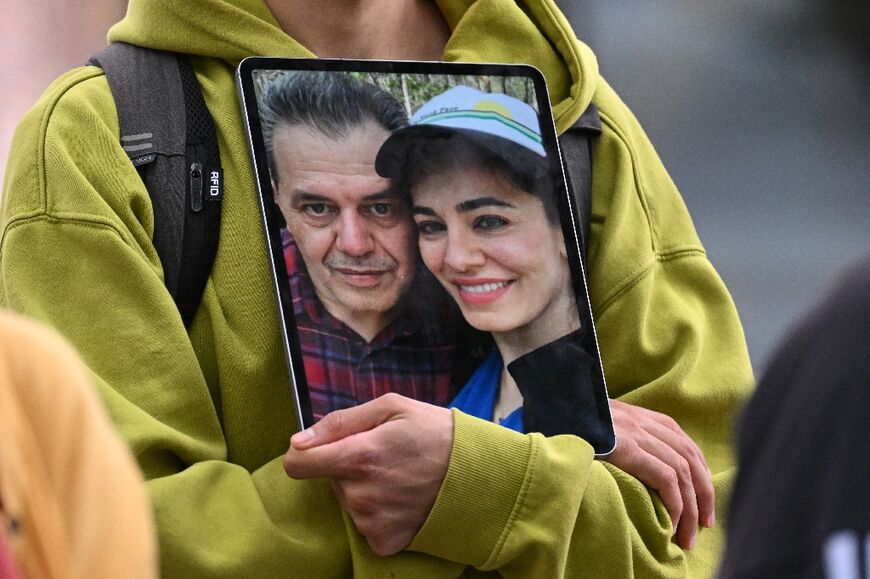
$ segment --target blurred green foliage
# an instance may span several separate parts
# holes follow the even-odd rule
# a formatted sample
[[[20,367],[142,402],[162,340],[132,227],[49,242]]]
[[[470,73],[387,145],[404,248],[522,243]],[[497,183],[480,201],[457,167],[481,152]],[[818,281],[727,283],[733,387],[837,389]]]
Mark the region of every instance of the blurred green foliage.
[[[347,72],[337,71],[333,74],[345,74],[366,83],[372,84],[390,93],[403,104],[409,117],[428,100],[455,86],[468,86],[484,92],[505,94],[523,101],[538,110],[533,82],[531,78],[518,76],[510,77],[491,75],[404,74],[400,73]],[[300,74],[293,71],[258,71],[255,76],[255,87],[258,95],[265,85],[284,74]]]

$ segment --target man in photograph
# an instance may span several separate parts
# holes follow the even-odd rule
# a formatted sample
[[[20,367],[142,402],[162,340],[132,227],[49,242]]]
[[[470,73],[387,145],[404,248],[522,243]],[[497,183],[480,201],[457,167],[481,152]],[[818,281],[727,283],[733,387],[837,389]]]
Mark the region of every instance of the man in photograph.
[[[258,102],[275,201],[288,226],[283,241],[296,324],[302,350],[313,417],[317,419],[334,410],[360,404],[391,392],[445,407],[451,400],[459,317],[424,268],[419,269],[416,232],[407,197],[375,172],[374,161],[381,144],[396,130],[409,123],[403,106],[388,92],[343,74],[301,72],[282,74],[263,86]]]

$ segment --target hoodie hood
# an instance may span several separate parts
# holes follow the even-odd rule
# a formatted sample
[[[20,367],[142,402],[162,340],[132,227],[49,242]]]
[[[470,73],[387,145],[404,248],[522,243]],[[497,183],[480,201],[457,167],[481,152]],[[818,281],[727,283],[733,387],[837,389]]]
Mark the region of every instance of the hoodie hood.
[[[453,32],[444,52],[444,61],[467,62],[519,63],[533,65],[543,72],[547,82],[557,129],[561,133],[576,121],[591,101],[598,79],[597,61],[589,48],[577,40],[567,20],[552,0],[527,0],[523,2],[508,0],[437,0],[437,4]],[[152,48],[223,60],[234,66],[247,56],[315,57],[310,51],[284,33],[262,0],[198,0],[194,2],[180,2],[176,0],[130,0],[126,17],[109,30],[108,41],[122,41]]]

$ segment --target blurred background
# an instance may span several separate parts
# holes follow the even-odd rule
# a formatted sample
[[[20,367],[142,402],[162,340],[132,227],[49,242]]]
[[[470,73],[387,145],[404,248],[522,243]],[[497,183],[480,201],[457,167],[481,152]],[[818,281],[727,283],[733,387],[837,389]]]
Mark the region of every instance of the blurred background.
[[[600,69],[642,123],[684,197],[709,256],[732,293],[743,322],[755,371],[760,372],[778,339],[846,265],[870,252],[870,3],[865,0],[663,0],[563,0],[559,3],[581,37],[598,55]],[[0,21],[0,173],[1,179],[14,126],[56,75],[87,60],[89,55],[104,44],[106,29],[123,15],[125,1],[111,0],[0,0],[4,16]]]
[[[638,0],[564,0],[561,4],[579,36],[596,51],[601,72],[638,117],[684,197],[707,252],[731,292],[741,316],[755,370],[759,372],[781,336],[845,266],[870,252],[870,3],[866,0],[676,0],[653,2]]]

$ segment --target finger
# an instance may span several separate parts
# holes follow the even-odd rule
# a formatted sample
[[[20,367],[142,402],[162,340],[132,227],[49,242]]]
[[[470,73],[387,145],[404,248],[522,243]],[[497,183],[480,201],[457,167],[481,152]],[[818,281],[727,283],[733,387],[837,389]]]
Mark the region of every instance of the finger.
[[[692,450],[697,456],[699,460],[707,471],[710,472],[705,456],[698,445],[694,441],[672,417],[655,411],[644,408],[639,409],[654,421],[654,422],[680,437]]]
[[[698,505],[689,462],[672,448],[657,438],[648,438],[640,441],[639,446],[663,462],[675,472],[683,508],[678,520],[673,521],[676,532],[676,541],[679,546],[685,549],[691,549],[694,545],[698,524]]]
[[[675,534],[683,509],[683,500],[676,472],[667,464],[657,457],[638,447],[633,451],[632,456],[622,460],[618,466],[623,470],[629,472],[648,487],[657,492],[672,522],[672,526]]]
[[[344,491],[342,486],[336,479],[331,479],[330,484],[334,494],[339,504],[345,512],[348,512],[347,503]]]
[[[302,450],[292,446],[288,450],[283,459],[284,470],[291,478],[298,479],[325,478],[358,478],[376,463],[376,454],[365,439],[364,434],[352,435],[334,442]]]
[[[364,536],[369,546],[376,555],[385,556],[397,553],[410,543],[419,528],[415,526],[409,527],[402,512],[392,508],[385,507],[382,500],[370,485],[356,481],[332,481],[332,487],[342,507],[350,517],[358,532]]]
[[[378,508],[378,502],[367,490],[367,486],[356,481],[338,480],[332,480],[331,485],[333,492],[342,508],[349,516],[358,532],[364,537],[375,555],[384,556],[395,554],[409,544],[415,533],[408,533],[404,521],[397,517],[391,509]]]
[[[388,394],[379,398],[354,407],[335,411],[328,414],[311,427],[293,435],[290,440],[291,446],[298,450],[302,450],[334,442],[352,435],[369,430],[387,421],[397,410],[397,399],[401,396]]]
[[[701,470],[711,474],[710,470],[703,452],[691,437],[684,431],[679,426],[674,420],[669,417],[653,412],[652,411],[651,421],[644,421],[642,427],[667,443],[686,458],[695,461]]]
[[[684,458],[688,463],[691,473],[692,482],[696,497],[699,520],[702,525],[709,528],[715,525],[715,490],[709,468],[701,450],[687,434],[678,427],[677,432],[658,421],[644,424],[645,429],[668,445]]]

